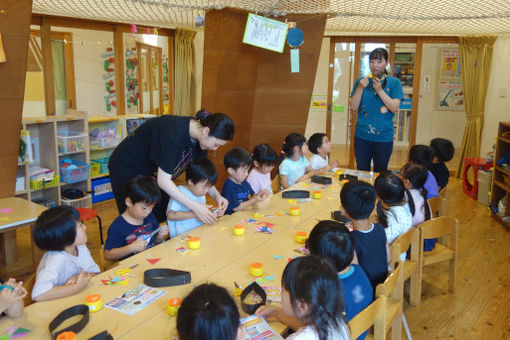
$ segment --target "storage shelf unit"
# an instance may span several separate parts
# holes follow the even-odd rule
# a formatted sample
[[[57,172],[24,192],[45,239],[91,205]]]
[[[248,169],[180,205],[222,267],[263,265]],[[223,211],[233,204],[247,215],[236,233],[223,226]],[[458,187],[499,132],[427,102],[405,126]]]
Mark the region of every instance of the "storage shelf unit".
[[[70,184],[58,181],[55,186],[39,189],[32,189],[30,185],[30,176],[29,167],[36,164],[49,169],[55,170],[55,176],[62,178],[60,171],[60,160],[69,159],[89,164],[90,162],[89,155],[88,130],[87,117],[86,113],[77,111],[71,111],[66,115],[27,118],[22,120],[22,129],[30,131],[31,146],[26,146],[31,148],[33,152],[34,161],[30,163],[24,162],[18,164],[18,177],[23,178],[24,184],[23,190],[16,190],[15,195],[35,202],[39,202],[49,205],[53,203],[57,205],[62,203],[61,192],[62,188],[75,188],[84,191],[90,191],[91,185],[90,176],[85,180]],[[63,152],[59,152],[59,141],[62,151],[62,136],[66,136],[70,131],[79,132],[81,140],[79,142],[66,140],[67,145],[73,145],[73,151],[68,153]],[[88,206],[92,203],[89,201]]]
[[[510,166],[504,167],[496,164],[501,160],[501,158],[510,154],[510,122],[499,122],[498,135],[496,146],[496,152],[494,160],[494,169],[491,196],[491,215],[501,224],[510,231]],[[509,159],[506,164],[510,163]],[[504,204],[500,203],[504,200]]]

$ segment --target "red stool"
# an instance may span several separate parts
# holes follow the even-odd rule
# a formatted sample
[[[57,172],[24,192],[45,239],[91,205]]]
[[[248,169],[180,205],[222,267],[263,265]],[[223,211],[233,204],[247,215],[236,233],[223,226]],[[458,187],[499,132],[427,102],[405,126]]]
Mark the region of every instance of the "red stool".
[[[76,208],[80,215],[80,220],[83,222],[91,219],[95,217],[98,219],[99,226],[100,238],[101,245],[103,245],[102,223],[102,222],[96,210],[92,208]]]
[[[467,195],[473,199],[477,200],[478,188],[478,171],[482,170],[486,171],[492,168],[493,164],[487,162],[485,158],[470,158],[466,157],[464,162],[463,181],[463,190]],[[474,174],[473,184],[469,183],[467,176],[468,171],[471,166]]]

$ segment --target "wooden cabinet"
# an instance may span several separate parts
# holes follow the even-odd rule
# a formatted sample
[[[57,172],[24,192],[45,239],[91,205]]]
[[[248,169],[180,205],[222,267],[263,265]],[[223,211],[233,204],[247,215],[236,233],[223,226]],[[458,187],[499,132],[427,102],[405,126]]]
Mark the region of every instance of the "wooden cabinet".
[[[494,160],[494,168],[491,197],[491,215],[500,223],[510,230],[510,122],[500,122],[499,124],[496,147],[496,152]]]
[[[14,195],[49,206],[62,204],[62,191],[73,188],[78,189],[84,192],[90,191],[91,184],[88,166],[90,162],[89,153],[88,127],[86,113],[77,111],[73,111],[66,115],[27,118],[22,120],[22,129],[30,132],[30,145],[25,146],[32,149],[33,160],[29,162],[22,162],[18,164],[17,176],[19,184]],[[30,181],[31,170],[38,166],[55,171],[54,181]],[[65,162],[83,164],[83,171],[76,171],[72,173],[68,170],[61,171],[60,165]],[[91,206],[90,194],[79,201],[79,207]],[[75,202],[65,200],[65,204],[76,206]]]

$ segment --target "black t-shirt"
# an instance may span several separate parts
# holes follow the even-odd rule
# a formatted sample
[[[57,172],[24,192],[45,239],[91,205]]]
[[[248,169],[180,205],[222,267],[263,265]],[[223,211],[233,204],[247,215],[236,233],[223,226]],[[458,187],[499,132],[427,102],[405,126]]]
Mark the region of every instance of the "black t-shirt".
[[[207,151],[202,150],[198,142],[190,137],[189,132],[189,127],[192,117],[185,117],[169,115],[165,115],[150,119],[140,126],[131,134],[126,137],[117,147],[110,158],[110,163],[115,163],[117,169],[128,174],[136,175],[140,174],[149,176],[154,175],[157,171],[158,167],[172,175],[173,180],[179,176],[185,169],[187,165],[192,159],[201,158],[207,158]]]
[[[429,171],[433,174],[440,189],[444,188],[448,184],[449,176],[449,171],[444,162],[437,162],[439,163],[434,163],[429,167]]]
[[[373,229],[369,232],[364,232],[356,230],[351,231],[355,241],[355,248],[360,266],[364,269],[374,290],[378,283],[383,283],[387,276],[388,270],[387,252],[386,247],[387,240],[384,228],[381,224],[375,223]]]

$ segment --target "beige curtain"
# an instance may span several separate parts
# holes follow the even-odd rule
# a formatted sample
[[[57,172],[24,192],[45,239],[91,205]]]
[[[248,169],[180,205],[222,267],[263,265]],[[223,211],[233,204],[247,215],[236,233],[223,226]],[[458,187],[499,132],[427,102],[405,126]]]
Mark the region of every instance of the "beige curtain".
[[[174,113],[178,115],[187,116],[194,116],[196,112],[195,102],[196,84],[195,55],[194,46],[193,41],[197,32],[183,29],[177,29],[175,37],[175,102]]]
[[[457,170],[457,177],[461,177],[464,161],[465,157],[479,157],[480,151],[481,134],[483,126],[486,97],[488,85],[490,77],[493,55],[493,47],[497,37],[491,36],[470,36],[468,37],[459,37],[459,49],[464,97],[465,108],[467,120],[460,152],[460,161]]]

